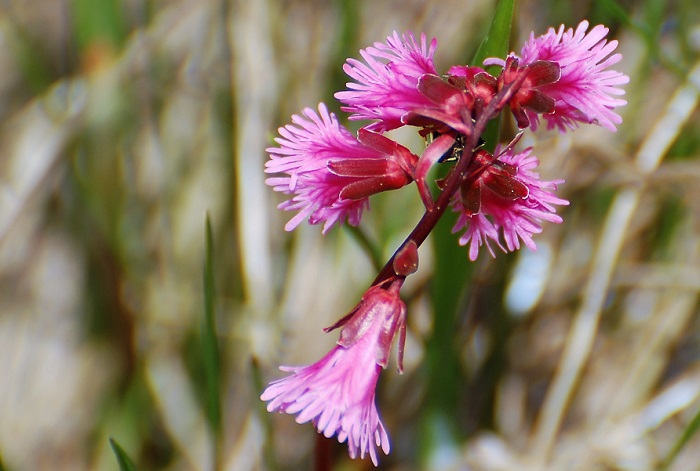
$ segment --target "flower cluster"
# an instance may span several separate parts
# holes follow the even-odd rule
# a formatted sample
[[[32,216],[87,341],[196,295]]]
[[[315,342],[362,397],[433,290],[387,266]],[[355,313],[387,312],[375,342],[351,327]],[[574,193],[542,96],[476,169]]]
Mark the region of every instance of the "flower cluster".
[[[538,174],[532,171],[538,164],[538,159],[531,155],[532,148],[528,148],[518,154],[508,150],[495,158],[484,151],[479,151],[475,154],[474,165],[485,168],[467,187],[463,186],[458,194],[454,195],[452,205],[454,210],[460,214],[452,232],[466,228],[465,232],[459,240],[460,245],[470,244],[469,257],[472,261],[477,259],[479,247],[483,244],[494,255],[489,239],[504,251],[513,251],[520,248],[520,240],[533,251],[536,247],[531,235],[542,231],[540,221],[560,223],[562,218],[555,214],[555,205],[567,205],[568,201],[554,196],[553,191],[562,180],[552,181],[541,181]],[[505,248],[499,240],[499,234],[502,230]]]
[[[625,104],[621,87],[630,78],[609,68],[621,60],[616,41],[607,41],[608,28],[597,26],[589,31],[586,20],[575,29],[558,28],[536,38],[533,33],[518,55],[512,53],[504,58],[489,58],[483,65],[500,66],[500,72],[494,76],[478,65],[454,65],[441,77],[432,60],[438,41],[409,33],[388,36],[387,41],[360,51],[363,61],[348,59],[343,69],[353,81],[335,95],[350,119],[370,121],[353,136],[323,104],[292,117],[292,123],[280,128],[276,146],[267,149],[270,156],[265,172],[275,175],[265,180],[275,190],[292,196],[278,208],[297,212],[284,228],[291,231],[306,219],[311,224],[323,223],[324,233],[337,224],[358,225],[372,195],[415,183],[427,212],[377,277],[356,308],[329,329],[341,328],[338,343],[324,358],[309,366],[280,368],[293,374],[270,384],[260,398],[268,403],[268,410],[297,415],[297,423],[311,421],[322,434],[347,442],[351,458],[368,456],[377,465],[377,448],[389,453],[389,439],[375,405],[375,389],[381,369],[386,368],[393,339],[399,333],[399,371],[402,367],[406,308],[399,295],[402,284],[418,267],[418,248],[448,207],[459,214],[453,232],[463,232],[458,243],[469,246],[468,257],[475,261],[482,245],[495,257],[493,245],[505,252],[519,249],[522,244],[534,250],[533,235],[542,231],[542,222],[562,222],[555,208],[569,203],[554,194],[562,180],[542,181],[535,170],[539,163],[531,148],[515,151],[520,134],[492,154],[481,148],[481,138],[488,122],[507,108],[520,129],[536,129],[542,120],[561,133],[572,131],[581,123],[597,124],[614,132],[621,119],[615,109]],[[426,141],[426,148],[420,157],[383,134],[402,126],[413,126]],[[429,170],[440,161],[453,165],[445,178],[438,183],[438,195],[432,195],[427,180]]]

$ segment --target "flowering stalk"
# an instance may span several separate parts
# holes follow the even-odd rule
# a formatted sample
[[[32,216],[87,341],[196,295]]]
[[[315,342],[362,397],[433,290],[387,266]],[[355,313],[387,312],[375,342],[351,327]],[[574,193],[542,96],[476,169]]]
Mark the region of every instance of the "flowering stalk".
[[[268,409],[297,415],[297,423],[310,421],[327,437],[336,435],[340,442],[347,441],[351,458],[368,456],[377,465],[377,448],[389,453],[388,436],[375,405],[375,389],[381,370],[387,367],[390,347],[398,334],[398,368],[401,373],[406,330],[406,308],[399,294],[405,278],[418,269],[418,250],[450,205],[459,215],[452,232],[464,231],[458,243],[469,246],[469,259],[475,260],[482,245],[495,257],[491,243],[506,251],[516,251],[522,243],[534,251],[533,235],[542,231],[542,221],[561,222],[555,207],[569,202],[554,195],[558,181],[541,181],[534,169],[539,162],[529,149],[514,151],[520,134],[507,146],[493,155],[479,148],[488,123],[508,107],[520,128],[536,128],[540,116],[562,132],[574,129],[578,123],[596,123],[613,131],[621,119],[612,110],[626,102],[611,97],[625,93],[617,86],[626,83],[629,77],[606,68],[620,60],[620,54],[610,55],[618,43],[604,40],[608,30],[601,26],[586,34],[587,21],[574,30],[552,30],[540,38],[531,37],[520,57],[492,58],[484,63],[503,67],[497,78],[477,66],[452,66],[444,77],[438,76],[432,60],[437,41],[418,40],[410,33],[393,36],[360,53],[368,65],[350,58],[343,69],[357,82],[348,84],[349,90],[335,94],[352,119],[374,120],[353,136],[322,103],[316,112],[308,107],[302,116],[294,115],[292,124],[279,129],[278,147],[269,147],[266,173],[287,173],[267,180],[274,190],[294,195],[279,208],[299,211],[285,227],[290,231],[307,218],[310,224],[324,223],[323,233],[336,224],[357,225],[373,194],[398,189],[415,182],[425,209],[423,217],[380,271],[355,308],[326,330],[341,329],[337,345],[320,361],[305,367],[281,367],[291,375],[270,384],[260,398],[269,402]],[[406,125],[417,127],[420,135],[430,142],[420,158],[381,133]],[[446,160],[455,162],[447,177],[438,183],[439,193],[434,199],[427,180],[431,167]]]
[[[435,227],[447,208],[451,197],[461,183],[469,179],[471,175],[467,171],[474,157],[474,153],[490,119],[497,116],[503,106],[516,91],[525,79],[525,74],[503,88],[488,105],[474,125],[473,133],[468,136],[464,146],[465,150],[470,149],[467,154],[462,155],[453,171],[448,178],[443,188],[431,208],[427,208],[421,219],[397,250],[387,262],[373,281],[372,286],[379,285],[395,275],[393,267],[395,258],[407,245],[413,243],[419,248]]]

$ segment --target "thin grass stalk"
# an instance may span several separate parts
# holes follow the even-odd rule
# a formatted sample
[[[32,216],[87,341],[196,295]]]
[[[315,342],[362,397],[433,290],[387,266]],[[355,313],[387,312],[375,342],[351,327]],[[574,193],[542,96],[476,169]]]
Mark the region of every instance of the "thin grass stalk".
[[[633,215],[638,206],[644,187],[624,188],[617,193],[608,212],[593,259],[591,271],[583,292],[583,301],[574,319],[556,375],[547,393],[543,407],[538,417],[533,436],[533,455],[541,467],[548,461],[565,412],[581,375],[584,366],[590,356],[592,344],[601,318],[604,301],[610,286],[611,278]],[[691,70],[685,83],[677,89],[661,116],[637,152],[635,159],[635,165],[642,179],[649,177],[657,168],[697,105],[700,92],[700,61]]]

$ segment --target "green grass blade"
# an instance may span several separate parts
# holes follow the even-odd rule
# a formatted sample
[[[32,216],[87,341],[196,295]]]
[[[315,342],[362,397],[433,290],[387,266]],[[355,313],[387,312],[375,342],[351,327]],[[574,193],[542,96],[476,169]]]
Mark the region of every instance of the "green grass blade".
[[[204,268],[204,313],[201,334],[201,344],[206,386],[206,411],[209,424],[218,444],[221,434],[222,425],[220,399],[220,361],[215,319],[216,299],[213,262],[214,258],[212,229],[210,220],[207,213],[205,226],[206,250]]]
[[[111,448],[115,454],[118,462],[120,471],[136,471],[136,467],[126,453],[122,448],[114,439],[110,438],[109,440]]]
[[[700,409],[698,411],[678,439],[662,463],[659,469],[662,471],[668,470],[680,452],[700,428]]]
[[[37,46],[37,42],[28,32],[23,30],[19,26],[13,25],[11,21],[7,27],[8,45],[18,68],[30,89],[37,95],[44,93],[50,86],[54,79],[54,73],[49,65],[49,59],[45,51],[41,48]]]
[[[639,26],[632,18],[629,13],[614,0],[596,0],[591,12],[592,14],[590,18],[591,24],[602,24],[609,25],[614,21],[618,22],[632,28],[639,30]]]
[[[473,265],[468,258],[468,248],[459,246],[457,237],[451,230],[455,222],[455,215],[448,212],[442,218],[433,232],[432,238],[435,255],[435,268],[431,285],[431,293],[434,316],[433,333],[426,346],[426,404],[423,419],[422,453],[424,462],[429,465],[430,455],[447,441],[458,442],[458,428],[455,411],[464,389],[464,379],[461,373],[458,347],[455,343],[455,328],[459,322],[458,318],[464,304],[473,271]],[[515,0],[499,0],[489,31],[479,47],[471,64],[480,65],[486,57],[505,57],[508,52]],[[496,145],[499,131],[498,120],[494,120],[484,136],[488,147],[492,148]]]
[[[83,50],[94,44],[105,44],[117,49],[124,41],[127,34],[122,3],[118,0],[73,0],[71,5],[73,17],[74,32],[78,46]]]
[[[510,49],[510,41],[512,25],[515,7],[515,0],[499,0],[488,32],[482,41],[472,61],[473,66],[481,66],[485,58],[494,57],[505,58]],[[486,143],[485,146],[487,150],[493,151],[498,143],[500,135],[500,130],[502,117],[500,116],[488,124],[487,128],[482,137]],[[491,73],[496,73],[498,68],[495,66],[485,68]]]
[[[455,340],[455,334],[465,297],[473,272],[473,264],[469,261],[467,248],[458,245],[457,236],[450,231],[456,221],[456,216],[449,211],[441,219],[432,234],[435,263],[435,270],[431,280],[431,296],[434,318],[432,337],[427,340],[425,357],[426,379],[426,391],[422,422],[422,458],[426,469],[432,466],[431,458],[436,450],[448,446],[455,446],[459,441],[459,427],[456,420],[460,397],[463,393],[465,380],[460,365],[459,348]]]
[[[332,59],[328,62],[336,65],[329,70],[329,78],[327,82],[324,101],[328,104],[330,110],[336,112],[340,111],[340,103],[333,97],[336,91],[345,89],[348,78],[341,66],[348,57],[358,57],[358,52],[356,46],[360,29],[356,26],[360,23],[360,4],[355,0],[334,0],[332,3],[334,7],[334,12],[339,21],[338,27],[335,31],[335,37],[333,41]]]
[[[499,0],[488,32],[482,41],[472,61],[472,65],[481,65],[484,59],[491,57],[505,58],[509,51],[510,40],[515,4],[515,0]]]

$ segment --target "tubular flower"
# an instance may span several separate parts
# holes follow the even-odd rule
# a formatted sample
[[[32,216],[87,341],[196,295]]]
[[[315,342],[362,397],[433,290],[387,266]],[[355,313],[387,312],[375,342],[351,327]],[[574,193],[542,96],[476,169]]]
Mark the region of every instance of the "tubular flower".
[[[476,260],[480,245],[484,245],[494,257],[495,255],[489,241],[493,242],[504,251],[513,251],[519,249],[521,240],[529,248],[535,251],[536,247],[531,235],[542,231],[541,222],[546,221],[557,223],[562,221],[561,217],[555,214],[556,209],[554,205],[569,205],[568,201],[555,196],[556,185],[564,181],[541,181],[538,174],[533,171],[539,163],[538,159],[531,155],[531,147],[522,152],[515,154],[508,149],[495,158],[483,150],[478,152],[472,165],[478,176],[464,184],[452,200],[453,210],[460,213],[452,233],[467,229],[459,240],[460,245],[469,245],[469,259]],[[505,248],[500,240],[501,232],[505,243]]]
[[[612,131],[616,131],[616,124],[621,124],[622,118],[612,110],[626,104],[625,100],[614,98],[625,93],[619,86],[629,82],[629,77],[620,72],[608,69],[622,59],[622,55],[618,53],[612,54],[618,44],[616,40],[609,41],[605,39],[609,30],[602,25],[596,26],[587,33],[588,21],[582,21],[575,30],[571,28],[565,31],[563,25],[556,31],[551,27],[546,34],[536,38],[533,32],[521,51],[521,62],[526,65],[538,61],[553,61],[561,67],[561,78],[556,82],[542,86],[539,90],[555,100],[554,113],[541,115],[547,122],[547,129],[557,128],[562,132],[576,127],[578,122],[598,124]],[[538,115],[531,111],[527,111],[535,130],[538,123]]]
[[[424,74],[437,74],[433,61],[433,56],[437,43],[436,39],[432,39],[428,45],[425,34],[421,34],[420,45],[411,31],[400,36],[395,32],[387,39],[386,44],[378,43],[359,52],[366,63],[350,58],[342,68],[355,82],[346,83],[349,90],[336,93],[335,97],[345,105],[342,110],[352,114],[348,119],[355,120],[377,120],[366,129],[382,132],[402,126],[401,117],[410,110],[431,104],[416,88],[420,76]]]
[[[291,199],[279,204],[279,209],[299,211],[285,226],[286,231],[292,230],[307,218],[312,225],[324,222],[323,234],[327,232],[335,223],[341,224],[346,220],[352,225],[359,225],[363,210],[368,207],[368,196],[379,192],[399,188],[412,181],[411,172],[418,158],[404,147],[385,137],[366,130],[360,130],[359,140],[338,123],[336,116],[328,111],[322,102],[318,108],[319,114],[307,107],[304,111],[304,116],[294,115],[292,124],[279,128],[280,137],[275,139],[279,146],[266,149],[271,158],[266,163],[266,173],[285,173],[289,176],[267,178],[266,183],[276,191],[294,195]]]
[[[340,443],[347,441],[350,458],[370,456],[373,463],[378,465],[377,448],[388,454],[390,450],[389,438],[379,416],[375,402],[375,389],[381,369],[386,368],[393,339],[398,328],[401,337],[400,353],[405,339],[405,319],[406,309],[398,294],[400,284],[395,284],[388,290],[377,287],[370,288],[355,309],[347,316],[327,330],[342,326],[341,334],[336,346],[318,362],[304,367],[279,367],[294,374],[271,383],[260,397],[264,401],[269,401],[267,410],[297,415],[296,419],[298,423],[312,422],[319,432],[328,438],[336,434]]]

